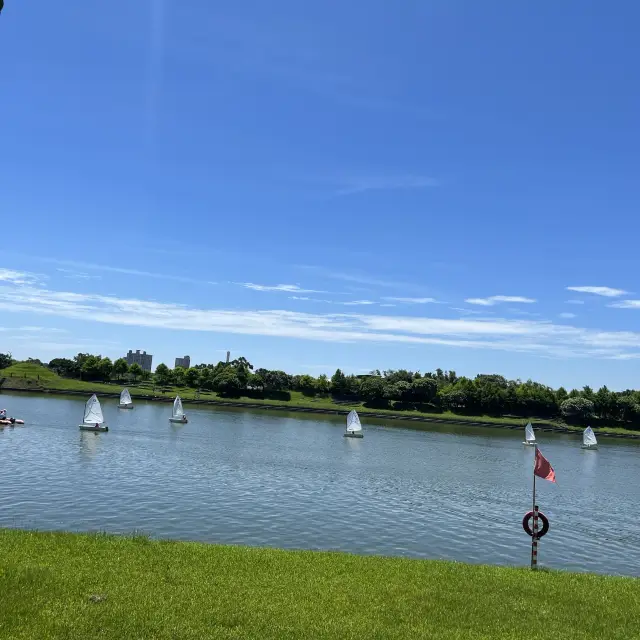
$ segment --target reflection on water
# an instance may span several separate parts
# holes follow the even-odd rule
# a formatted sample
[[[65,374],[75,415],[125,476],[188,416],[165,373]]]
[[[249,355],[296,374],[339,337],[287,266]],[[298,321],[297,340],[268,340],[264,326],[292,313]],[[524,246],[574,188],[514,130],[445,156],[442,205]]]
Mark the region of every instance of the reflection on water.
[[[117,400],[104,399],[103,409],[111,430],[107,433],[80,432],[76,425],[85,399],[47,398],[2,394],[11,414],[25,416],[27,427],[0,430],[0,453],[5,477],[12,478],[11,491],[0,492],[0,526],[36,527],[42,529],[103,530],[126,533],[138,529],[158,537],[296,548],[321,549],[505,564],[528,564],[530,540],[520,527],[523,514],[531,508],[533,449],[522,446],[521,432],[440,427],[432,432],[383,427],[380,422],[364,421],[365,439],[343,438],[343,419],[241,411],[216,411],[190,408],[188,425],[169,424],[169,405],[137,403],[133,411],[118,411]],[[540,545],[541,564],[551,567],[640,575],[640,532],[636,517],[640,503],[640,448],[636,442],[603,442],[597,451],[581,450],[579,436],[540,433],[540,448],[556,469],[558,485],[538,481],[538,504],[551,520],[551,529]]]

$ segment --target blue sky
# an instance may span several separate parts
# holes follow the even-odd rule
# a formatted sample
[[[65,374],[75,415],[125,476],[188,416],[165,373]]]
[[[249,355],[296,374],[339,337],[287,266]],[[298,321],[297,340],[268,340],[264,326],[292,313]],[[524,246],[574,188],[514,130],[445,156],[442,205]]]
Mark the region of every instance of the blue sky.
[[[0,260],[0,350],[46,359],[88,350],[115,357],[137,347],[154,354],[154,364],[188,353],[194,362],[219,360],[227,349],[261,366],[318,374],[340,367],[355,373],[377,368],[452,369],[467,375],[492,372],[567,386],[638,387],[640,347],[640,286],[637,235],[640,87],[636,81],[638,3],[618,2],[615,11],[599,3],[427,2],[226,2],[149,0],[108,6],[95,0],[73,3],[8,0],[0,19],[1,99],[0,210],[3,250]]]

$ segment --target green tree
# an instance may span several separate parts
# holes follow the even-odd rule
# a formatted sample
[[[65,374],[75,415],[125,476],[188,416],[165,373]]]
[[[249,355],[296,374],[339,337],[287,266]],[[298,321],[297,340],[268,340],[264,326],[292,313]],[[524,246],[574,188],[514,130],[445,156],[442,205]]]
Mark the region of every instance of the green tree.
[[[411,390],[411,383],[401,380],[391,384],[385,382],[384,395],[386,399],[404,402],[410,400]]]
[[[595,413],[600,417],[604,419],[610,418],[617,413],[617,400],[615,394],[609,391],[607,387],[603,386],[598,390],[593,399]]]
[[[49,362],[48,367],[60,376],[70,378],[79,378],[81,370],[79,366],[75,360],[64,358],[55,358]]]
[[[151,371],[144,369],[143,371],[141,368],[141,372],[139,374],[142,380],[147,381],[151,380],[152,375]]]
[[[317,392],[321,394],[327,394],[330,389],[330,383],[326,374],[321,374],[317,379],[316,384]]]
[[[297,385],[297,389],[301,391],[304,395],[314,395],[317,389],[316,384],[316,380],[310,375],[307,374],[298,376]]]
[[[436,380],[424,377],[416,379],[411,383],[411,395],[416,402],[425,403],[430,403],[435,399],[438,389],[438,384]]]
[[[185,384],[185,369],[182,367],[175,367],[172,375],[174,384],[179,387],[183,387]]]
[[[380,377],[376,376],[372,376],[364,379],[361,384],[359,395],[364,401],[373,405],[380,404],[384,401],[385,385],[384,380]]]
[[[189,387],[193,388],[197,388],[198,386],[200,374],[198,369],[193,368],[189,368],[185,374],[185,382]]]
[[[338,368],[331,379],[331,392],[336,395],[341,395],[347,392],[347,383],[345,374]]]
[[[155,381],[157,385],[162,387],[170,385],[171,381],[171,372],[165,363],[161,363],[157,365],[154,376]]]
[[[119,380],[125,375],[129,372],[129,366],[124,358],[118,358],[113,364],[113,373],[117,378]]]
[[[133,377],[134,381],[137,381],[139,377],[143,376],[144,371],[141,366],[137,363],[133,363],[129,368],[128,373]],[[151,372],[146,372],[149,373]]]
[[[88,355],[87,357],[82,359],[82,365],[81,370],[83,379],[92,381],[93,380],[98,380],[102,378],[102,371],[100,366],[101,358],[100,356]]]
[[[110,381],[113,370],[113,364],[110,358],[106,357],[100,360],[99,365],[100,376],[102,380],[106,382]]]
[[[234,396],[242,389],[242,385],[234,367],[226,367],[215,377],[214,384],[215,390],[224,395]]]
[[[562,417],[568,422],[584,424],[594,416],[594,403],[589,399],[582,397],[575,397],[573,398],[569,398],[562,403],[560,410]]]
[[[13,360],[11,354],[9,353],[4,354],[0,353],[0,369],[3,369],[8,367],[12,365],[13,364]]]

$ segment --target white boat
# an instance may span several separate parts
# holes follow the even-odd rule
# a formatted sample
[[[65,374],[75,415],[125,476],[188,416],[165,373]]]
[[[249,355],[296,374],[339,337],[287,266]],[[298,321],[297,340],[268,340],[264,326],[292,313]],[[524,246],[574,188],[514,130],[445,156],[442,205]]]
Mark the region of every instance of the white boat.
[[[597,449],[598,445],[596,437],[593,429],[589,426],[584,430],[583,435],[583,443],[581,448],[586,449]]]
[[[129,390],[126,387],[121,393],[120,397],[120,401],[118,407],[125,409],[133,409],[134,407]]]
[[[356,411],[352,410],[347,416],[346,425],[346,429],[343,437],[363,438],[362,428],[359,417]]]
[[[108,431],[108,426],[105,424],[100,402],[94,393],[86,403],[84,412],[83,423],[79,425],[79,429],[85,431],[104,432]]]
[[[188,421],[183,409],[181,400],[179,396],[176,396],[173,406],[172,417],[168,420],[173,423],[187,423]]]
[[[522,444],[529,446],[536,446],[536,440],[533,428],[531,424],[532,423],[528,423],[525,428],[525,440]]]

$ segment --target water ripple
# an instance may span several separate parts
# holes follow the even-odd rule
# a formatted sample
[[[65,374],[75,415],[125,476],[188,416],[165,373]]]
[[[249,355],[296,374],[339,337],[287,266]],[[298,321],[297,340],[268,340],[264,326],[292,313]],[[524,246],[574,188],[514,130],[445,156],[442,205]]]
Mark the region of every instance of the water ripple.
[[[139,403],[134,411],[120,411],[107,399],[103,407],[111,430],[105,434],[79,432],[76,425],[84,403],[80,400],[3,394],[11,413],[27,418],[28,427],[0,430],[0,454],[9,491],[0,493],[0,526],[127,533],[138,530],[157,537],[292,548],[321,549],[498,564],[527,565],[531,543],[519,524],[531,504],[532,450],[523,448],[519,432],[470,430],[420,432],[365,423],[366,437],[359,441],[342,438],[342,422],[338,419],[231,411],[190,410],[189,425],[170,426],[167,406]],[[635,488],[640,480],[640,448],[634,443],[604,443],[597,452],[583,452],[574,437],[544,433],[541,446],[558,473],[558,486],[539,481],[538,503],[551,521],[551,531],[540,543],[541,564],[556,568],[640,575],[640,534],[636,523],[640,497]]]

